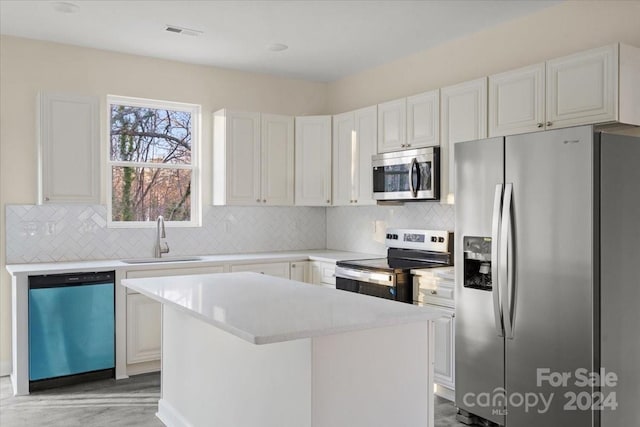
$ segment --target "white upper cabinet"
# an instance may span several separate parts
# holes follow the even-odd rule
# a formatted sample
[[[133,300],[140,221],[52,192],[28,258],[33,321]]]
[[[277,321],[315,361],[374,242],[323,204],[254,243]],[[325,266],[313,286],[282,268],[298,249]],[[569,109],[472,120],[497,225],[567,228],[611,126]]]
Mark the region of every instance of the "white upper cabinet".
[[[377,130],[377,120],[376,105],[351,112],[341,114],[333,117],[333,205],[360,205],[375,204],[372,195],[372,173],[371,158],[376,152]]]
[[[404,149],[406,145],[406,98],[400,99],[378,104],[378,145],[377,149],[378,153],[397,151]]]
[[[39,138],[38,157],[39,186],[38,190],[40,203],[73,203],[96,204],[100,203],[100,147],[99,124],[99,98],[64,94],[41,93],[39,99],[38,134]]]
[[[260,113],[230,111],[226,109],[214,112],[214,204],[241,205],[256,205],[261,202],[260,175],[261,152],[260,147]]]
[[[333,116],[333,136],[332,140],[333,160],[333,179],[332,183],[333,187],[333,205],[348,205],[353,204],[356,190],[353,182],[355,178],[354,173],[356,166],[355,158],[357,154],[356,139],[354,125],[354,116],[353,112],[349,112]]]
[[[440,144],[439,135],[439,90],[434,90],[406,98],[407,122],[407,135],[406,148],[418,148],[432,146],[437,146]]]
[[[378,153],[389,152],[439,145],[439,90],[434,90],[409,97],[378,104]]]
[[[545,63],[540,63],[531,66],[490,76],[489,81],[489,137],[498,136],[536,131],[544,127],[545,117]]]
[[[565,57],[547,61],[547,127],[563,127],[591,123],[613,121],[617,118],[618,80],[618,46],[614,45],[587,51]]]
[[[326,206],[331,204],[331,116],[304,116],[295,118],[295,204],[306,206]]]
[[[262,114],[261,150],[262,202],[268,205],[293,205],[294,201],[294,120],[292,116],[287,116],[267,114]]]
[[[531,66],[494,75],[489,77],[489,136],[499,136],[587,124],[613,122],[640,125],[640,49],[631,46],[615,44],[578,53]]]
[[[479,139],[487,137],[487,77],[482,78],[443,88],[440,90],[441,104],[440,108],[441,154],[440,164],[441,168],[441,200],[446,203],[454,203],[455,174],[454,169],[454,143]]]
[[[214,113],[214,157],[213,161],[214,191],[213,200],[215,205],[293,205],[293,117],[246,112],[229,111],[225,109]]]
[[[356,186],[357,192],[354,203],[361,205],[375,205],[376,201],[373,198],[373,180],[372,157],[377,151],[377,106],[373,106],[360,109],[354,112],[354,118],[357,150],[358,152],[357,170],[354,174],[357,180]]]

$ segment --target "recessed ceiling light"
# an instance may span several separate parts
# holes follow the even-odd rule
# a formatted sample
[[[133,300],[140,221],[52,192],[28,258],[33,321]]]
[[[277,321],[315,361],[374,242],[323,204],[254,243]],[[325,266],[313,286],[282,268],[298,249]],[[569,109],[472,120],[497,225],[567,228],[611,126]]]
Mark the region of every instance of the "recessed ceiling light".
[[[77,13],[79,10],[79,6],[76,4],[68,2],[54,2],[56,3],[52,3],[52,8],[53,7],[55,11],[62,13],[69,14]]]
[[[267,46],[268,50],[276,52],[281,51],[287,50],[288,48],[288,46],[284,44],[278,43],[272,43]]]

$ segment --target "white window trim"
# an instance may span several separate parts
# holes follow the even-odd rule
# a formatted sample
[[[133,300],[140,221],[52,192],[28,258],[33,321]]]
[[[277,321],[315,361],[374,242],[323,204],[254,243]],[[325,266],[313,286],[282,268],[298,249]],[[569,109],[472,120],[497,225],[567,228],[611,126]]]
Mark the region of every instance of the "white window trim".
[[[165,221],[167,227],[202,227],[201,172],[200,149],[201,145],[201,105],[184,103],[111,95],[107,95],[106,121],[107,125],[106,143],[106,180],[107,228],[156,228],[156,221],[112,221],[112,187],[113,183],[112,166],[147,166],[156,168],[191,169],[191,221]],[[173,165],[165,164],[111,161],[110,151],[111,147],[110,131],[111,127],[111,104],[121,104],[130,106],[190,112],[192,123],[191,144],[191,165]]]

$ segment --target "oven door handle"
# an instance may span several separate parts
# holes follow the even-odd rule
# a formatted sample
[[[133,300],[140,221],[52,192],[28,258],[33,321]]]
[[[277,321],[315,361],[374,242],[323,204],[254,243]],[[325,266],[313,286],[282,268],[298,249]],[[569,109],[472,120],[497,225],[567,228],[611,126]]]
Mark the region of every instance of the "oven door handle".
[[[394,279],[392,274],[369,272],[365,272],[342,267],[336,266],[335,275],[337,279],[341,278],[355,280],[363,282],[372,283],[385,286],[392,287],[394,286]]]

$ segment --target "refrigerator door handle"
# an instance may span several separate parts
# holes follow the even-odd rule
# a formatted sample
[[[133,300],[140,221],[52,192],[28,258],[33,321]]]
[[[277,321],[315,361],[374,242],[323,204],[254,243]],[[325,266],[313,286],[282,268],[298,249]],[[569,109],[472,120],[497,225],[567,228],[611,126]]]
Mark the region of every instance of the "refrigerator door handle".
[[[499,257],[500,261],[500,282],[503,306],[503,319],[506,338],[511,339],[514,337],[513,330],[515,292],[514,285],[514,247],[512,213],[513,184],[508,182],[505,186],[503,201],[501,221]]]
[[[499,255],[499,231],[501,219],[501,208],[503,193],[503,184],[497,184],[495,190],[493,209],[491,245],[491,270],[492,284],[493,304],[495,328],[498,336],[504,337],[504,328],[502,318],[502,311],[500,301],[499,276],[498,269]]]

